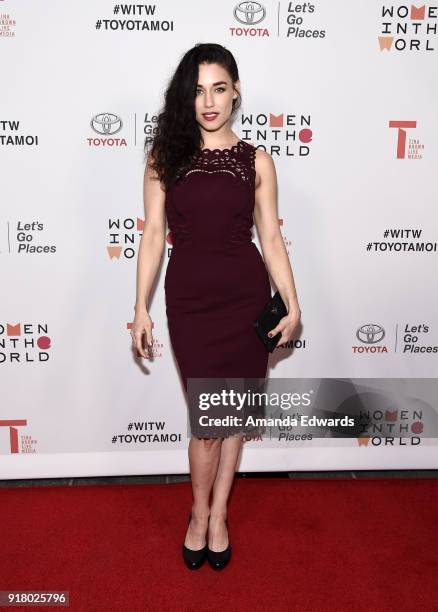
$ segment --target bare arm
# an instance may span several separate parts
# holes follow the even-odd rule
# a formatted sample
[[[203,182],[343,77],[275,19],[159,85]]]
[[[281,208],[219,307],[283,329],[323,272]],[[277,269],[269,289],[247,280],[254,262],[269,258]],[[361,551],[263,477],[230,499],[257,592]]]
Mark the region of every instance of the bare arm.
[[[165,195],[164,188],[151,168],[149,163],[145,166],[143,191],[145,220],[144,229],[140,242],[137,260],[137,285],[135,311],[148,310],[149,294],[159,267],[164,248],[166,223],[165,216]]]
[[[152,334],[152,322],[148,313],[150,292],[162,258],[165,244],[166,219],[165,214],[165,194],[164,187],[151,167],[149,159],[145,168],[143,189],[145,220],[143,232],[140,242],[137,259],[135,319],[131,334],[141,356],[146,357],[142,347],[142,334],[146,332],[148,346],[151,346],[153,341]]]
[[[288,310],[288,315],[282,319],[278,325],[271,331],[271,335],[275,335],[278,331],[283,331],[278,344],[289,341],[295,328],[299,321],[301,313],[298,302],[294,280],[290,262],[279,227],[277,197],[278,192],[276,171],[272,157],[265,151],[257,150],[256,159],[256,180],[254,218],[258,233],[264,259],[268,270]]]

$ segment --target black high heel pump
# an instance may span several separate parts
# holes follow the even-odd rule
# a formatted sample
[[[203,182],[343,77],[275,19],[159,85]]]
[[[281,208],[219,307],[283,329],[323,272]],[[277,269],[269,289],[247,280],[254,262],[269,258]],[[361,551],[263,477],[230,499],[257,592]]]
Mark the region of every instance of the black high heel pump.
[[[192,570],[196,570],[200,568],[206,560],[207,554],[207,544],[202,548],[198,550],[194,550],[190,549],[183,544],[182,549],[182,553],[184,561],[187,567]],[[190,524],[191,518],[191,512],[188,519],[188,524]]]
[[[215,570],[220,570],[224,569],[229,562],[231,558],[231,553],[232,551],[230,542],[229,541],[227,548],[222,551],[217,552],[213,551],[207,546],[207,557],[210,567]],[[228,523],[225,519],[225,524],[228,530]]]

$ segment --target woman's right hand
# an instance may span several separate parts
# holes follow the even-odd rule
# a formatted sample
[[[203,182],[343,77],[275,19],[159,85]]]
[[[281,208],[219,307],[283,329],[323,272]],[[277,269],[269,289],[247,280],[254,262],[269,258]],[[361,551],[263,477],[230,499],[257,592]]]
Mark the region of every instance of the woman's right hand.
[[[152,347],[153,343],[152,330],[152,321],[147,310],[142,310],[144,311],[136,312],[133,324],[131,330],[132,341],[137,350],[142,357],[150,359],[152,356]],[[143,347],[143,335],[146,334],[147,350],[147,355]]]

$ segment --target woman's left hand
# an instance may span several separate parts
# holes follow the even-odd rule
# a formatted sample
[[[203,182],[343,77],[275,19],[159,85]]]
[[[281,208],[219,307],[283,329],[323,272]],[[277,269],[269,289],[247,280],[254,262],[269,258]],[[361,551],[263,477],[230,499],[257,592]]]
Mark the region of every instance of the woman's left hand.
[[[276,327],[270,330],[268,334],[269,337],[275,336],[279,331],[282,334],[279,339],[277,346],[284,343],[288,342],[292,339],[293,333],[298,324],[300,320],[301,315],[301,311],[297,303],[296,303],[291,306],[287,315],[281,319]]]

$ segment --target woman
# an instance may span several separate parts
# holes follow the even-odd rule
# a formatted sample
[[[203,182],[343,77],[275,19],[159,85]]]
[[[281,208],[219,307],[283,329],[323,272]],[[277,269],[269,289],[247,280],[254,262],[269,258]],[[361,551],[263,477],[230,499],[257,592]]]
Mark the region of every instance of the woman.
[[[171,343],[187,393],[188,378],[266,377],[268,353],[251,325],[271,296],[268,270],[289,312],[269,334],[274,335],[281,331],[280,344],[290,340],[301,316],[289,260],[279,228],[277,212],[277,187],[274,163],[269,154],[238,138],[231,128],[230,122],[240,105],[240,84],[237,66],[233,55],[220,44],[197,44],[183,56],[167,88],[164,107],[158,118],[157,129],[147,161],[144,177],[145,223],[138,254],[135,318],[130,334],[141,357],[148,358],[152,342],[152,322],[148,312],[149,295],[165,246],[166,216],[171,231],[173,248],[165,276],[166,311]],[[188,450],[193,496],[189,525],[182,549],[184,561],[190,569],[198,569],[207,558],[213,569],[223,569],[231,558],[231,549],[227,527],[227,503],[243,439],[242,435],[216,436],[193,436],[193,429]],[[253,217],[256,222],[265,262],[251,238]],[[142,337],[145,333],[148,350],[143,350]]]

